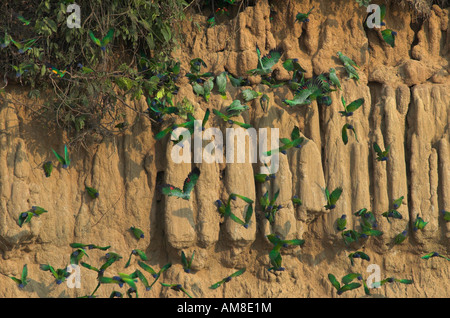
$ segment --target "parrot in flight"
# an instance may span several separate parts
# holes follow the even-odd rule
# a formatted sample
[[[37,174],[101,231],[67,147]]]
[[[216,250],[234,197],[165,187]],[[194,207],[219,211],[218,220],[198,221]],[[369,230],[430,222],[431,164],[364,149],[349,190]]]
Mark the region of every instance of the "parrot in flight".
[[[102,51],[106,51],[106,47],[113,38],[114,34],[114,29],[112,28],[110,28],[107,33],[106,36],[101,39],[96,38],[94,34],[90,29],[89,31],[89,35],[93,42],[100,47]]]

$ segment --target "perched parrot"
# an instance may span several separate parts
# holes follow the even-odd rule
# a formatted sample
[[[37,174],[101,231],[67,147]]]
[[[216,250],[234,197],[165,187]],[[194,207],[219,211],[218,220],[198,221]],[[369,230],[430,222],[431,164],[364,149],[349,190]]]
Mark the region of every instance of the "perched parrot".
[[[215,200],[215,204],[221,216],[228,217],[235,222],[247,228],[248,228],[249,223],[253,213],[253,207],[252,205],[254,201],[247,197],[232,192],[229,196],[226,204],[219,200]],[[241,199],[248,204],[244,220],[241,219],[237,216],[231,211],[231,200],[236,200],[237,197]]]
[[[324,206],[327,210],[331,210],[335,208],[336,207],[336,203],[341,195],[343,191],[342,187],[338,187],[336,188],[330,193],[327,187],[324,190],[325,195],[327,202],[328,203]]]
[[[192,255],[188,261],[186,256],[183,250],[181,253],[181,260],[183,267],[183,268],[186,273],[190,273],[191,271],[191,266],[194,258],[195,252],[194,250],[192,254]]]
[[[226,106],[226,112],[229,117],[235,117],[240,116],[242,112],[247,111],[249,108],[250,107],[244,104],[241,104],[240,100],[236,99],[238,100],[234,100],[227,108]]]
[[[300,23],[305,22],[309,22],[309,15],[312,11],[314,9],[314,5],[307,13],[298,13],[296,16],[295,21]]]
[[[330,68],[329,72],[329,76],[331,83],[335,86],[339,88],[339,90],[342,90],[340,82],[337,76],[336,71],[334,68]]]
[[[257,67],[258,68],[247,71],[248,74],[257,75],[266,75],[271,73],[272,72],[272,68],[279,60],[281,56],[281,51],[279,50],[271,50],[268,54],[261,58],[261,52],[257,44],[256,45],[256,49],[258,61]]]
[[[47,178],[50,177],[53,169],[53,166],[52,161],[48,161],[44,163],[43,168],[45,175]]]
[[[346,229],[347,221],[347,217],[344,213],[339,219],[338,217],[337,223],[337,227],[338,231],[344,231]]]
[[[97,189],[93,188],[94,187],[85,186],[85,188],[89,196],[94,199],[99,197],[99,193]]]
[[[373,144],[374,151],[376,152],[377,156],[376,160],[379,161],[386,161],[388,160],[388,156],[390,148],[390,145],[388,145],[384,151],[382,151],[379,145],[375,142]]]
[[[186,200],[190,200],[191,193],[199,178],[200,174],[200,169],[196,167],[194,167],[188,175],[184,182],[183,189],[181,189],[172,185],[168,184],[162,185],[161,187],[161,191],[164,195],[173,196]]]
[[[397,32],[390,29],[386,29],[382,31],[381,30],[381,34],[384,41],[392,47],[395,47],[395,37],[397,36]]]
[[[264,153],[264,156],[270,156],[274,153],[280,152],[281,153],[285,155],[287,154],[287,150],[293,147],[296,148],[301,148],[303,143],[306,139],[304,137],[300,137],[300,131],[298,127],[296,126],[295,125],[291,133],[290,139],[286,138],[280,138],[280,140],[283,144],[284,145],[276,149],[273,149]]]
[[[130,226],[130,229],[136,239],[139,240],[142,238],[144,238],[144,232],[140,229],[136,227],[132,226],[131,228]]]
[[[213,109],[213,112],[214,114],[230,124],[234,124],[246,129],[253,127],[249,124],[247,124],[235,121],[231,119],[231,117],[226,115],[215,109]]]
[[[57,159],[62,165],[63,168],[66,169],[67,169],[70,164],[71,161],[70,161],[68,153],[67,145],[65,145],[64,150],[64,157],[60,156],[56,151],[52,149],[53,152]]]
[[[58,285],[65,281],[66,278],[70,276],[70,274],[67,270],[66,268],[62,269],[59,269],[55,270],[51,265],[47,264],[41,264],[40,267],[41,270],[46,271],[50,271],[56,281],[57,286]]]
[[[24,288],[28,283],[27,274],[28,276],[28,270],[27,265],[26,263],[23,267],[21,276],[22,277],[18,278],[12,276],[8,276],[18,285],[19,288]]]
[[[262,93],[260,92],[255,91],[251,89],[246,89],[241,92],[242,94],[242,96],[245,102],[248,102],[262,95]]]

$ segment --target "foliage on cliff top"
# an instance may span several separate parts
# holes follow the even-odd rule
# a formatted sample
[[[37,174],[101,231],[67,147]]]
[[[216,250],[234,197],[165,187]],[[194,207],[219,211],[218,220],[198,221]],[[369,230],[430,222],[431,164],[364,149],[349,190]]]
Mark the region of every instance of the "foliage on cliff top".
[[[69,138],[82,140],[87,135],[105,136],[119,132],[126,126],[126,120],[120,110],[124,108],[127,99],[138,99],[143,95],[151,98],[155,96],[164,97],[176,89],[173,78],[169,76],[162,78],[161,74],[166,74],[176,63],[169,58],[170,51],[177,45],[179,23],[184,17],[184,10],[189,4],[183,0],[112,0],[108,1],[94,0],[50,0],[41,1],[24,0],[20,1],[4,1],[0,5],[0,71],[4,85],[16,83],[29,88],[29,97],[37,97],[45,93],[47,102],[35,112],[36,119],[49,123],[55,123],[69,133]],[[75,4],[79,6],[80,27],[74,26],[69,16],[76,13],[70,4]],[[111,41],[105,46],[96,43],[94,36],[100,40],[106,37]]]

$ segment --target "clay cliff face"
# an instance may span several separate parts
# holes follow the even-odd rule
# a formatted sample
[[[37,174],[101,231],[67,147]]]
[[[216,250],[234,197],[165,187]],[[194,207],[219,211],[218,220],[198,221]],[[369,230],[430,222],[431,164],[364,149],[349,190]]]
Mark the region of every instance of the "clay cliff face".
[[[364,297],[363,288],[338,295],[326,276],[331,272],[339,279],[350,272],[358,272],[367,279],[369,263],[379,265],[381,279],[391,277],[414,280],[412,285],[393,283],[371,291],[374,296],[401,297],[450,297],[449,263],[443,258],[420,259],[422,255],[434,251],[450,256],[450,223],[443,220],[440,210],[450,210],[450,101],[449,68],[450,32],[448,11],[434,6],[426,20],[416,19],[413,10],[393,3],[387,4],[386,24],[398,32],[395,49],[384,43],[376,30],[364,30],[362,23],[367,12],[353,1],[261,1],[237,14],[235,19],[218,18],[216,26],[207,29],[205,16],[191,12],[184,24],[184,40],[173,56],[182,62],[183,73],[188,72],[190,59],[200,57],[207,63],[207,70],[218,74],[226,68],[233,75],[244,76],[246,71],[256,67],[256,43],[264,55],[277,46],[284,51],[283,59],[297,57],[310,78],[335,67],[343,88],[331,93],[332,106],[319,106],[315,101],[309,106],[289,107],[281,102],[294,96],[286,86],[273,89],[259,83],[260,77],[250,77],[251,88],[267,94],[270,99],[270,110],[264,114],[257,99],[249,103],[250,110],[237,119],[259,128],[279,128],[279,137],[288,137],[296,125],[307,141],[302,148],[280,156],[280,167],[273,182],[256,184],[253,177],[260,167],[251,163],[174,163],[171,156],[173,144],[166,138],[156,142],[154,134],[163,128],[128,109],[127,117],[132,126],[123,136],[107,139],[86,149],[70,149],[72,162],[69,169],[55,168],[50,178],[43,176],[42,163],[54,157],[50,148],[62,152],[65,141],[62,132],[52,131],[32,121],[32,110],[46,100],[30,101],[19,87],[8,87],[7,102],[0,106],[0,271],[0,294],[4,297],[76,297],[90,294],[97,285],[95,272],[81,267],[81,288],[69,288],[66,284],[56,285],[50,274],[39,269],[39,265],[48,263],[59,269],[68,265],[72,241],[110,247],[124,258],[106,270],[112,276],[120,272],[130,273],[139,267],[135,258],[127,269],[123,268],[131,250],[137,248],[146,252],[151,266],[158,270],[170,261],[173,265],[160,279],[161,283],[181,283],[193,297]],[[352,214],[363,207],[374,212],[383,235],[345,246],[335,221],[343,214],[347,215],[347,229],[359,230],[359,219]],[[248,230],[227,218],[221,218],[214,203],[218,199],[226,200],[232,191],[255,200],[254,211]],[[195,117],[201,119],[207,108],[222,110],[240,96],[241,89],[227,85],[227,100],[214,92],[209,102],[195,95],[187,79],[182,78],[177,98],[187,97],[196,107]],[[287,239],[300,238],[306,240],[304,246],[282,249],[284,272],[269,272],[269,252],[273,246],[265,236],[273,232]],[[194,165],[200,168],[201,175],[189,201],[163,196],[158,190],[159,184],[168,183],[180,186]],[[273,224],[269,224],[259,209],[259,198],[268,190],[272,196],[279,188],[280,192],[277,202],[282,205]],[[350,80],[336,54],[340,50],[359,64],[360,82]],[[45,207],[49,212],[20,228],[16,223],[18,215],[34,205]],[[139,297],[184,297],[179,293],[157,284],[148,292],[139,284]],[[363,97],[366,103],[349,119],[340,116],[342,95],[348,102]],[[325,210],[324,186],[330,189],[341,186],[344,190],[334,210]],[[381,214],[389,209],[393,200],[405,196],[405,204],[398,209],[404,219],[389,222]],[[6,275],[20,276],[23,264],[28,264],[30,284],[22,291]],[[341,128],[345,122],[352,122],[358,134],[358,142],[351,135],[347,146],[342,143]],[[214,291],[208,287],[244,266],[247,272]],[[390,144],[389,161],[377,162],[372,143],[376,142],[383,148]],[[192,273],[184,273],[180,260],[181,250],[189,256],[195,251]],[[104,261],[102,251],[88,250],[87,263],[99,267]],[[371,257],[370,261],[356,260],[353,267],[347,256],[358,249]],[[414,232],[411,228],[417,214],[429,222],[424,230]],[[314,5],[309,23],[294,23],[296,13],[308,11]],[[211,114],[207,127],[220,127],[224,133],[229,125]],[[95,294],[106,298],[119,286],[102,285]],[[128,230],[132,225],[144,229],[145,237],[138,242]],[[277,80],[287,80],[289,75],[279,62],[274,68]],[[404,230],[408,231],[408,238],[400,245],[392,245],[394,237]],[[85,185],[99,189],[99,199],[91,199],[85,191]],[[143,100],[131,103],[139,112],[148,108]],[[245,204],[238,200],[233,203],[233,211],[243,211]],[[294,208],[291,199],[295,195],[302,199],[303,205]],[[270,20],[270,4],[277,13]]]

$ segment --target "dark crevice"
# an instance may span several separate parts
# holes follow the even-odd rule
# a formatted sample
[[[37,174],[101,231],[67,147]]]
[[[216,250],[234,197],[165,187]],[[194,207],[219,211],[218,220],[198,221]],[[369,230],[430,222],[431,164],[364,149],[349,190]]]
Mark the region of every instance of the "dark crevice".
[[[423,24],[423,20],[419,19],[421,20],[417,19],[419,20],[413,21],[410,24],[411,29],[414,31],[414,38],[409,51],[409,55],[411,59],[414,59],[412,55],[413,48],[417,45],[418,45],[419,41],[418,37],[418,33],[422,28]]]
[[[320,148],[321,156],[321,161],[323,174],[324,174],[325,182],[326,184],[327,177],[325,174],[325,169],[327,165],[326,162],[327,161],[325,149],[326,141],[326,139],[325,118],[326,106],[322,106],[318,105],[319,120],[319,124],[321,143],[321,150]]]
[[[406,175],[407,189],[408,193],[405,194],[407,201],[408,212],[410,221],[413,220],[411,207],[412,207],[411,191],[412,187],[411,176],[412,172],[411,163],[411,149],[412,131],[410,131],[411,124],[410,123],[410,117],[415,115],[411,115],[411,109],[415,107],[413,107],[413,91],[410,87],[410,100],[407,113],[405,117],[404,144],[405,161]]]
[[[375,140],[373,133],[376,130],[375,127],[377,125],[375,121],[378,117],[374,116],[379,114],[375,112],[375,108],[379,102],[379,97],[381,95],[383,84],[376,82],[369,82],[368,85],[370,91],[370,95],[371,99],[370,102],[369,123],[371,135],[369,135],[369,151],[367,161],[368,159],[368,167],[369,171],[374,171],[374,161],[375,159],[373,149],[373,143]],[[375,188],[374,179],[372,174],[369,178],[369,193],[371,193],[371,211],[374,208],[373,203],[373,196]]]

